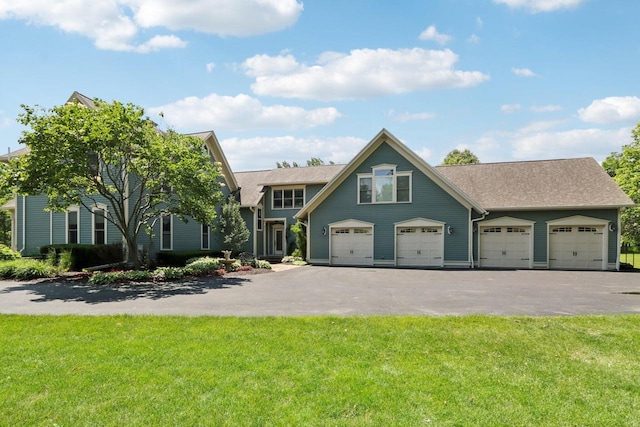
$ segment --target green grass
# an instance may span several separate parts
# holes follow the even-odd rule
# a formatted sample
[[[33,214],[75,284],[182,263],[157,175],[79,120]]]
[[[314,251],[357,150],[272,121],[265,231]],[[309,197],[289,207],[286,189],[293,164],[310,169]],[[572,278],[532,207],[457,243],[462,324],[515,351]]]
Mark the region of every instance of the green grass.
[[[628,263],[634,266],[634,268],[639,269],[640,269],[640,253],[622,253],[620,256],[620,262]]]
[[[189,425],[246,426],[417,426],[425,425],[584,426],[640,425],[640,316],[516,317],[380,317],[248,318],[112,316],[108,317],[0,315],[0,425],[75,426],[93,425],[108,426]]]

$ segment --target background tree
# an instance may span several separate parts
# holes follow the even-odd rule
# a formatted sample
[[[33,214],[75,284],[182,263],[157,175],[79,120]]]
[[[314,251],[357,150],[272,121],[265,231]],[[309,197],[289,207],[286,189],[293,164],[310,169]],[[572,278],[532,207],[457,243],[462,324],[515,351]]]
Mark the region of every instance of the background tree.
[[[603,167],[613,178],[627,195],[636,203],[640,204],[640,122],[632,132],[632,142],[622,147],[621,153],[614,152],[603,161]],[[622,238],[624,242],[636,246],[640,246],[640,207],[633,207],[631,208],[625,208],[621,215],[622,225]]]
[[[231,195],[228,200],[222,207],[217,230],[221,241],[224,246],[229,249],[236,252],[240,252],[244,249],[244,244],[249,240],[250,232],[246,226],[245,222],[241,216],[240,205]]]
[[[23,132],[20,142],[31,148],[30,153],[12,160],[10,164],[10,173],[3,174],[6,185],[13,186],[19,194],[30,195],[45,194],[48,200],[47,209],[64,212],[70,205],[81,205],[88,209],[99,203],[107,204],[106,218],[124,237],[130,261],[139,266],[137,243],[141,231],[151,232],[162,215],[171,214],[184,221],[188,215],[200,223],[211,223],[216,216],[215,209],[222,197],[218,180],[221,175],[219,165],[214,163],[202,148],[202,140],[192,136],[181,135],[171,130],[165,133],[158,131],[150,120],[145,118],[143,108],[133,105],[116,102],[108,103],[95,99],[95,110],[73,102],[47,110],[25,106],[18,120],[32,130]]]
[[[457,149],[450,151],[444,159],[442,165],[451,165],[474,164],[479,164],[480,162],[477,156],[468,149],[461,151]]]
[[[322,159],[314,157],[306,161],[307,166],[320,166],[325,165],[325,163]],[[290,163],[286,161],[282,161],[284,162],[276,162],[276,164],[277,168],[281,168],[300,167],[298,163],[294,162]],[[332,161],[329,161],[328,165],[332,165],[336,164]]]

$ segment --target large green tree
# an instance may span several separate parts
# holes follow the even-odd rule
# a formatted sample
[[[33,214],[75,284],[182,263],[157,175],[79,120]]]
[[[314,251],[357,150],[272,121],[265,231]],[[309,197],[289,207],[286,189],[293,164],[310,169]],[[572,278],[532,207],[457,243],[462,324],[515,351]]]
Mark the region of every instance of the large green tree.
[[[609,173],[622,189],[635,203],[640,204],[640,122],[632,132],[632,141],[623,147],[621,152],[615,152],[608,156],[603,163],[603,168]],[[640,207],[635,207],[631,208],[625,208],[622,214],[622,227],[623,241],[636,246],[640,246]]]
[[[442,165],[450,165],[473,164],[479,164],[480,162],[477,156],[468,149],[461,150],[455,149],[450,152],[447,155],[444,159]]]
[[[219,180],[220,168],[202,148],[203,142],[200,138],[178,134],[174,131],[160,132],[144,114],[144,110],[138,106],[116,102],[109,103],[96,99],[94,108],[88,108],[75,101],[46,110],[39,107],[22,106],[24,111],[17,119],[31,130],[24,131],[20,141],[31,149],[29,153],[11,161],[8,173],[4,173],[5,186],[13,186],[19,195],[47,195],[49,210],[63,211],[72,205],[81,205],[89,209],[99,203],[106,204],[108,212],[106,218],[124,237],[130,261],[139,267],[137,244],[140,233],[144,231],[150,234],[158,220],[164,215],[171,214],[183,220],[190,217],[201,223],[210,224],[216,216],[215,209],[222,199]]]

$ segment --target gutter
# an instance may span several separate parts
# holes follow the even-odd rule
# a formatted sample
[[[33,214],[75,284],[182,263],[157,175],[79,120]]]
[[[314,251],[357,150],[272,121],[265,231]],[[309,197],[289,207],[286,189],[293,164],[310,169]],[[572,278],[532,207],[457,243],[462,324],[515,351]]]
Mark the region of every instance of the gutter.
[[[471,227],[471,231],[470,235],[471,237],[470,254],[469,252],[471,263],[471,268],[473,269],[475,268],[474,264],[473,253],[473,237],[474,223],[485,219],[488,214],[489,216],[490,212],[489,211],[485,211],[480,218],[472,219],[470,222]]]

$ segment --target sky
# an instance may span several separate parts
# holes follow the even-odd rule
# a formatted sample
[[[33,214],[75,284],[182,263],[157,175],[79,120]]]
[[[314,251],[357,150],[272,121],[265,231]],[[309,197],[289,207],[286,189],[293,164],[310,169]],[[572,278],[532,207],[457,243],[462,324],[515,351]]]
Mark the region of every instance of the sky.
[[[470,149],[483,163],[591,156],[599,161],[631,141],[631,131],[640,120],[640,2],[633,0],[247,0],[0,0],[0,153],[20,148],[19,139],[25,128],[16,121],[23,105],[49,107],[65,103],[75,90],[89,97],[143,106],[147,115],[165,129],[171,128],[184,133],[214,130],[234,171],[270,169],[283,160],[304,164],[312,157],[345,164],[384,127],[432,165],[438,165],[451,149]]]

